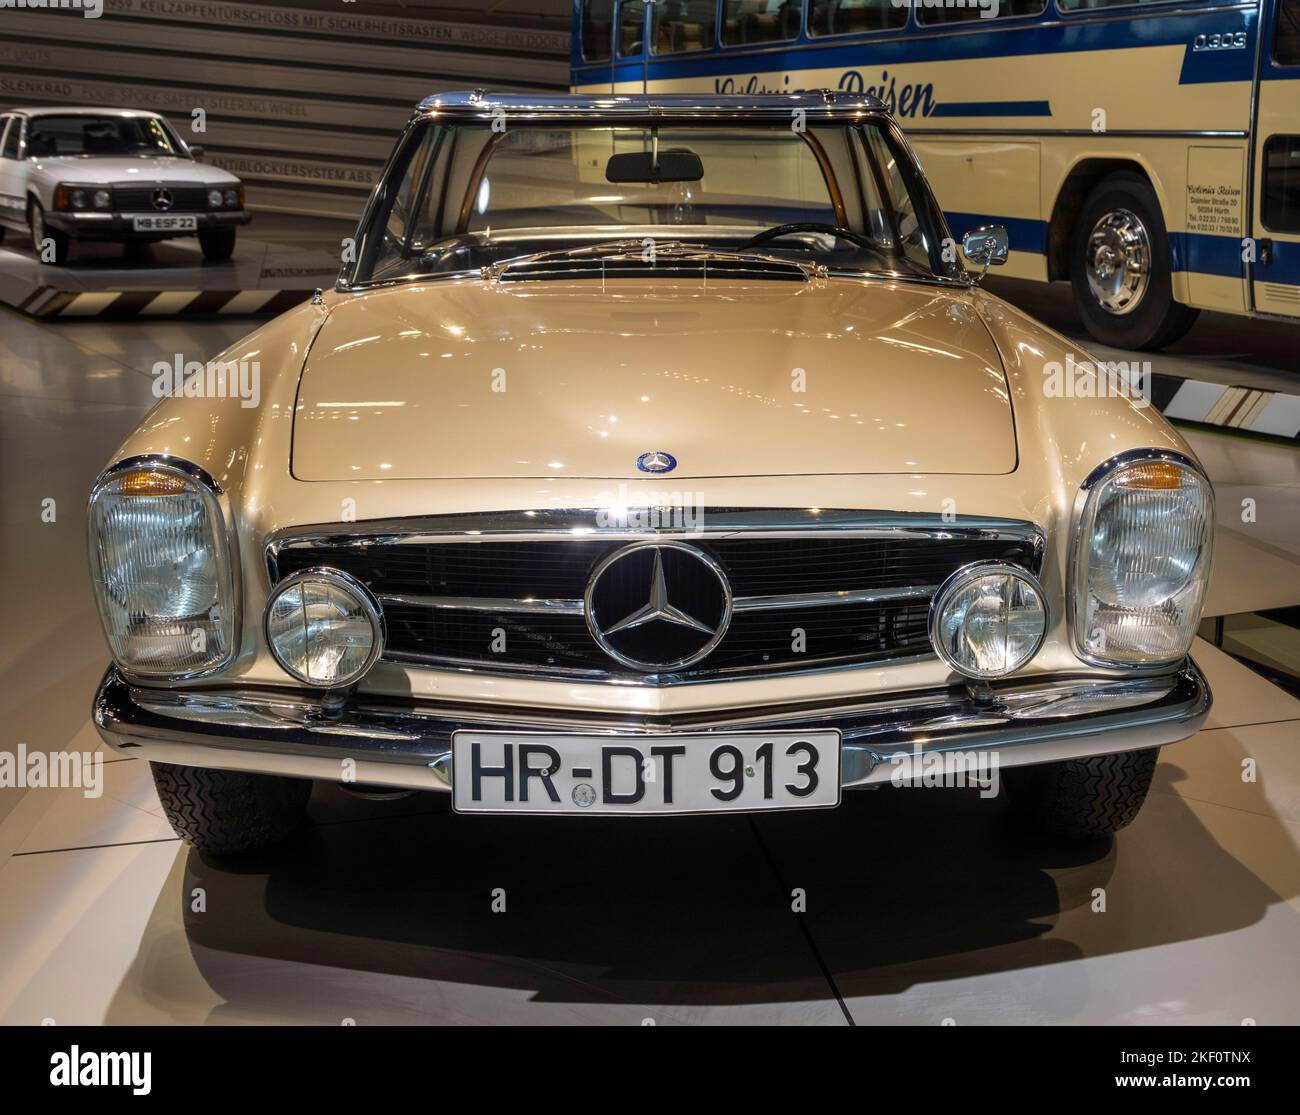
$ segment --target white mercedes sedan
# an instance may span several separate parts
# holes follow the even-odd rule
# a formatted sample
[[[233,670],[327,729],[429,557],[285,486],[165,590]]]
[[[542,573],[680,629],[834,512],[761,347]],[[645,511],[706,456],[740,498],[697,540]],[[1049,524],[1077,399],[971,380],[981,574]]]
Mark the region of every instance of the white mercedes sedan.
[[[0,237],[6,228],[29,235],[38,260],[48,264],[65,264],[73,240],[143,244],[180,236],[197,235],[205,259],[219,261],[231,258],[238,228],[252,219],[244,207],[244,187],[235,175],[198,161],[203,149],[190,147],[158,113],[119,109],[61,108],[18,108],[0,115]]]

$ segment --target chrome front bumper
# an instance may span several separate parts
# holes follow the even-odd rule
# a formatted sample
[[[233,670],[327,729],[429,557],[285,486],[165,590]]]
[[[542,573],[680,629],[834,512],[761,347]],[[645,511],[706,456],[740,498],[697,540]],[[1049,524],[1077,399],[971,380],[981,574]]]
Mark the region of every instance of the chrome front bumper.
[[[1184,739],[1200,729],[1212,702],[1204,677],[1189,657],[1177,671],[1157,677],[1116,679],[1069,679],[997,685],[988,701],[977,701],[963,688],[886,696],[827,706],[795,706],[664,717],[638,717],[386,701],[356,695],[335,710],[310,693],[246,689],[158,689],[135,686],[110,667],[96,695],[92,717],[103,740],[125,754],[166,763],[339,781],[354,771],[357,784],[442,791],[450,789],[452,734],[459,729],[576,733],[622,737],[809,728],[840,730],[842,741],[842,780],[846,788],[888,782],[901,761],[932,753],[996,752],[999,767],[1019,766],[1158,746]]]

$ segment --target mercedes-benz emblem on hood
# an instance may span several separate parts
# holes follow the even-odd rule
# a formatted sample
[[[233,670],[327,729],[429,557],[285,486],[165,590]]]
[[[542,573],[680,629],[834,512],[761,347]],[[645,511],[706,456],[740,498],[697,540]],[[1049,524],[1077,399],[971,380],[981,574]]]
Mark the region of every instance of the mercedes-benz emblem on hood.
[[[664,451],[656,450],[641,454],[636,461],[636,467],[641,471],[653,474],[671,472],[677,465],[677,460],[673,455]]]
[[[714,650],[727,631],[732,611],[732,594],[726,575],[717,562],[696,547],[673,541],[632,543],[610,554],[595,567],[587,586],[584,602],[587,627],[598,645],[611,657],[625,666],[648,672],[679,669],[698,662]]]
[[[159,187],[152,192],[151,199],[154,208],[158,210],[170,210],[173,205],[173,196],[170,190],[164,187]]]

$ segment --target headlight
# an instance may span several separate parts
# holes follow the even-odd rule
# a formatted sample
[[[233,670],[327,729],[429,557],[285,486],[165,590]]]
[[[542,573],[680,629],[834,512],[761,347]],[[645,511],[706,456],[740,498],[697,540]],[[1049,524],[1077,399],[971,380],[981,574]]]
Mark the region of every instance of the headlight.
[[[93,204],[96,209],[107,209],[111,207],[111,195],[109,191],[101,189],[94,192],[93,197]]]
[[[1210,567],[1214,519],[1213,494],[1208,481],[1192,462],[1175,453],[1153,452],[1097,470],[1085,485],[1086,499],[1077,529],[1072,558],[1073,625],[1076,650],[1087,662],[1122,666],[1168,664],[1185,657],[1199,623]]]
[[[126,462],[103,475],[91,494],[88,518],[90,567],[99,613],[114,658],[127,672],[149,676],[189,676],[225,666],[235,654],[236,598],[234,570],[215,484],[195,467],[146,460]]]
[[[224,198],[226,206],[233,207],[240,205],[241,201],[241,191],[233,188],[225,189]]]
[[[937,654],[955,671],[972,678],[991,678],[1007,675],[1023,667],[1040,649],[1049,623],[1044,595],[1036,580],[1023,568],[991,561],[971,564],[955,572],[942,585],[932,601],[929,622],[930,639]]]
[[[365,586],[344,572],[326,567],[295,573],[276,586],[267,607],[264,626],[267,642],[276,661],[295,678],[313,686],[334,687],[346,685],[362,677],[379,657],[383,644],[383,619],[378,604]]]
[[[217,208],[221,207],[223,200],[223,195],[221,190],[217,189],[212,189],[208,191],[207,197],[209,206],[213,208]]]
[[[87,196],[85,191],[80,189],[76,189],[71,192],[71,202],[73,207],[79,209],[84,209],[87,204]]]

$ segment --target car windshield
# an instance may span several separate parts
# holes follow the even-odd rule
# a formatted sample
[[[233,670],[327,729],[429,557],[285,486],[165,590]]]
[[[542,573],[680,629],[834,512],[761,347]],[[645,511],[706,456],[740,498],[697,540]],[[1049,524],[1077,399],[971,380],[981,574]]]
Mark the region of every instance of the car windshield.
[[[27,157],[82,156],[170,156],[181,157],[180,146],[164,122],[155,117],[126,117],[107,115],[74,114],[38,116],[30,120],[27,150]]]
[[[363,283],[464,271],[539,252],[626,250],[627,241],[648,237],[701,247],[776,256],[840,269],[924,277],[959,277],[959,267],[940,242],[948,234],[912,159],[885,126],[867,122],[791,127],[791,123],[666,121],[661,124],[506,122],[494,128],[489,123],[418,123],[407,132],[363,225],[354,282]],[[786,223],[809,226],[774,235],[762,235]]]

